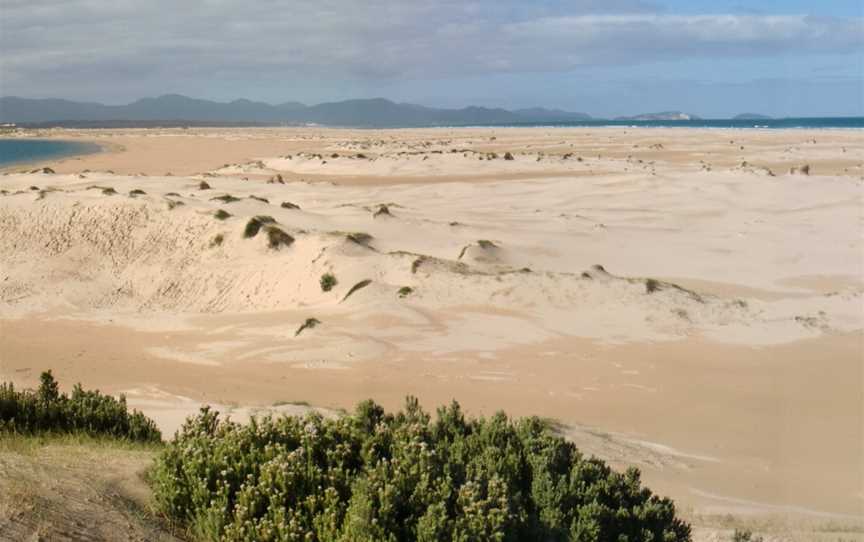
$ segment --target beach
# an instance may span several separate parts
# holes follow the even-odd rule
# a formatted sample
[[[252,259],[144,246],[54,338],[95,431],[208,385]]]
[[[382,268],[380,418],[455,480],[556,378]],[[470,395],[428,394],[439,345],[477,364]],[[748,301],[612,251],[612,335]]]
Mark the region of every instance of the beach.
[[[459,128],[364,130],[311,128],[40,130],[33,137],[100,144],[104,152],[6,168],[0,179],[0,378],[33,387],[42,369],[52,369],[58,380],[126,395],[129,404],[155,419],[168,437],[204,403],[240,418],[308,405],[333,414],[369,397],[392,409],[414,394],[429,410],[456,400],[471,414],[535,415],[553,419],[580,448],[619,467],[637,466],[650,488],[675,499],[705,541],[733,521],[753,522],[785,539],[864,539],[864,245],[864,139],[857,130],[745,130],[654,128]],[[338,282],[325,292],[319,280],[329,272]]]

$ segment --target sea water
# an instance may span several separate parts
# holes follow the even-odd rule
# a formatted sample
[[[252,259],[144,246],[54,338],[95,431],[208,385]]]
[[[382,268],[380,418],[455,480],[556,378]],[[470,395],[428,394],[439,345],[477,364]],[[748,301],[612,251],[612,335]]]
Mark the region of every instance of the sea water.
[[[56,140],[24,139],[0,139],[0,167],[4,167],[18,163],[31,163],[77,155],[99,152],[100,147],[92,143],[76,142]]]

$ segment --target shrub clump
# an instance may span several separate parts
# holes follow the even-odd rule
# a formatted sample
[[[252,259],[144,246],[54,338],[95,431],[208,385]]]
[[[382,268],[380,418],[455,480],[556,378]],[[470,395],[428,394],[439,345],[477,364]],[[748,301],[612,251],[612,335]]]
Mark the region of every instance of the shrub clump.
[[[358,405],[354,414],[329,420],[314,412],[300,417],[265,417],[244,425],[221,419],[218,413],[206,408],[188,420],[157,460],[151,480],[158,508],[171,518],[184,524],[195,537],[212,540],[337,540],[370,541],[494,540],[591,541],[619,540],[672,542],[690,540],[690,526],[676,517],[674,504],[642,487],[638,469],[616,472],[599,459],[584,457],[573,444],[553,434],[547,422],[534,418],[511,420],[501,412],[488,419],[467,419],[456,402],[439,410],[435,420],[421,409],[417,400],[409,397],[403,411],[391,415],[369,400]]]
[[[106,436],[138,442],[161,442],[161,434],[154,422],[136,410],[129,412],[123,395],[118,399],[102,394],[98,391],[85,390],[78,384],[74,387],[71,395],[62,393],[50,370],[41,374],[41,383],[38,391],[16,390],[11,383],[0,383],[0,432],[6,431],[27,434],[60,433],[82,433],[94,436]]]
[[[226,211],[222,209],[218,209],[214,214],[214,217],[218,220],[226,220],[226,219],[231,217],[232,215]]]
[[[328,292],[339,283],[334,274],[328,272],[322,275],[319,282],[322,292]]]

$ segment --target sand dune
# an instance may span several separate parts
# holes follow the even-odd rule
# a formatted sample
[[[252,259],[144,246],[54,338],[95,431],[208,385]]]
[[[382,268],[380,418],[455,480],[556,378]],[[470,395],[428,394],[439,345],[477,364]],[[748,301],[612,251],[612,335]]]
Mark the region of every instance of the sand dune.
[[[622,465],[639,464],[652,482],[699,512],[724,508],[725,499],[842,515],[845,520],[860,515],[864,487],[861,389],[864,276],[861,240],[864,144],[855,132],[499,129],[365,131],[265,130],[59,132],[55,136],[102,139],[126,150],[50,164],[57,174],[10,171],[0,178],[0,323],[3,327],[0,374],[26,385],[47,365],[64,380],[84,380],[123,393],[170,428],[204,401],[227,405],[242,415],[289,398],[338,409],[370,395],[390,405],[409,392],[431,405],[456,398],[475,411],[507,410],[556,417],[585,449]],[[324,292],[319,281],[330,272],[337,284]],[[319,324],[297,331],[311,318]]]

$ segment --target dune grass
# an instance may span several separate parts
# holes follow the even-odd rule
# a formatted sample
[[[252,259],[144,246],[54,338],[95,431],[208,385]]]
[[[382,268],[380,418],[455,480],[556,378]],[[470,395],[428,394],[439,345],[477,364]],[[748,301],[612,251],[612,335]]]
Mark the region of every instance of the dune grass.
[[[254,238],[265,224],[273,223],[276,221],[272,216],[260,215],[252,218],[248,221],[245,227],[243,236],[246,238]]]
[[[365,279],[353,285],[346,294],[341,301],[343,302],[349,298],[353,294],[357,291],[366,287],[372,283],[372,279]]]
[[[268,238],[268,248],[275,250],[279,250],[282,246],[289,246],[294,243],[294,238],[277,226],[269,225],[264,228]]]
[[[301,326],[299,326],[295,333],[295,337],[300,335],[304,331],[308,329],[313,329],[322,323],[321,321],[316,318],[312,317],[313,318],[307,318]]]

